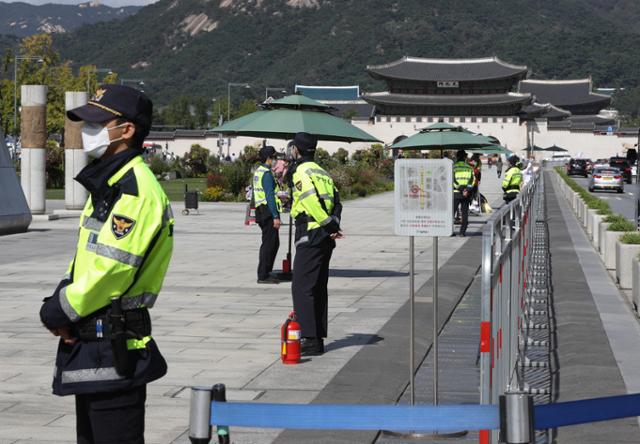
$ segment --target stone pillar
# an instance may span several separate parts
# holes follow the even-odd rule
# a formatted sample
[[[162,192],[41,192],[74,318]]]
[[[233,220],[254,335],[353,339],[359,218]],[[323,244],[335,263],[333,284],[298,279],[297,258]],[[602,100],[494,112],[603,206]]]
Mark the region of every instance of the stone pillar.
[[[70,120],[65,116],[65,136],[64,140],[65,154],[65,208],[69,210],[78,210],[83,208],[88,197],[88,193],[84,187],[74,180],[77,175],[87,164],[87,156],[83,150],[81,133],[83,122],[74,122]],[[65,97],[65,111],[70,110],[85,105],[88,100],[88,92],[66,92]]]
[[[21,85],[21,184],[29,207],[32,214],[43,214],[45,210],[46,174],[46,141],[47,137],[46,122],[46,108],[47,86],[41,85]]]

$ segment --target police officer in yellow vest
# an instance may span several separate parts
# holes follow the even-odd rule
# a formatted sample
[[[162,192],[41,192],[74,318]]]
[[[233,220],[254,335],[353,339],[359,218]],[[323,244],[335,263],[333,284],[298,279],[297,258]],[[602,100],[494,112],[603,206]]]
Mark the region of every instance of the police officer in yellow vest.
[[[281,205],[277,194],[279,190],[271,169],[276,160],[276,150],[271,146],[265,146],[259,150],[259,159],[261,163],[256,170],[253,177],[253,197],[255,206],[256,220],[262,231],[262,242],[259,253],[259,262],[257,271],[258,277],[257,282],[263,284],[278,284],[279,280],[270,274],[272,270],[279,247],[279,229],[281,224],[280,217]]]
[[[506,172],[503,181],[502,180],[503,198],[506,204],[515,199],[520,191],[520,189],[523,179],[521,168],[518,165],[520,161],[517,155],[513,155],[507,159],[511,167]]]
[[[473,168],[467,161],[467,154],[463,149],[456,152],[456,162],[453,167],[453,171],[454,181],[453,185],[454,195],[454,214],[459,211],[461,221],[460,232],[460,236],[466,236],[466,232],[468,224],[468,219],[469,207],[476,181]]]
[[[86,105],[67,112],[68,119],[85,122],[82,131],[83,149],[93,160],[75,178],[89,191],[90,196],[82,213],[76,252],[66,275],[50,297],[46,298],[40,310],[41,322],[56,336],[60,336],[53,380],[53,393],[61,396],[75,394],[76,406],[77,442],[83,444],[104,443],[143,444],[146,384],[163,376],[167,370],[166,363],[151,336],[151,323],[148,309],[152,307],[162,286],[173,248],[173,218],[168,198],[141,157],[143,142],[151,127],[152,103],[142,92],[120,85],[104,85]]]
[[[330,175],[314,161],[317,139],[308,133],[297,133],[293,140],[293,153],[296,163],[292,178],[293,186],[293,200],[291,214],[295,219],[295,241],[296,251],[293,270],[292,290],[294,309],[301,326],[302,341],[301,350],[303,356],[324,354],[324,339],[327,335],[329,262],[335,245],[335,239],[341,238],[340,220],[342,208],[338,192]]]

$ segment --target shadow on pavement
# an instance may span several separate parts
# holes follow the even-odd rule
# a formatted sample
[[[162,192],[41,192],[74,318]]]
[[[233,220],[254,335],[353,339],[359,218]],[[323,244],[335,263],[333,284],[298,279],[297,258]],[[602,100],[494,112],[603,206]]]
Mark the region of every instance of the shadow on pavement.
[[[399,272],[391,270],[376,270],[354,269],[330,269],[329,276],[334,277],[359,278],[357,277],[368,278],[372,277],[374,278],[393,277],[397,277],[408,276],[409,272]]]
[[[337,340],[330,343],[325,346],[325,352],[336,350],[342,348],[351,346],[366,345],[372,345],[384,340],[384,338],[379,336],[376,334],[368,334],[354,333],[342,338]]]

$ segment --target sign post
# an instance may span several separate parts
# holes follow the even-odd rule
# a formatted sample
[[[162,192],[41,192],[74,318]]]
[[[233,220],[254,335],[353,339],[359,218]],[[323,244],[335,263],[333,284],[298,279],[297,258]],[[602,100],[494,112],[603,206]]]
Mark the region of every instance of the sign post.
[[[414,310],[415,300],[414,275],[415,270],[414,241],[415,236],[433,237],[433,373],[434,405],[438,404],[438,317],[437,313],[438,289],[438,236],[450,236],[453,231],[453,162],[448,159],[398,159],[395,163],[395,235],[409,236],[410,262],[410,327],[409,362],[410,380],[409,384],[411,405],[415,404],[415,360],[414,356],[415,344],[415,314]]]

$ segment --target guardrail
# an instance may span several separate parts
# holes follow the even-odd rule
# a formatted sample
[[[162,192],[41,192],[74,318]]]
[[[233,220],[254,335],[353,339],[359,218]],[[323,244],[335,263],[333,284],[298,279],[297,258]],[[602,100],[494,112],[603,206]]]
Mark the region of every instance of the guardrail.
[[[532,396],[512,393],[501,396],[499,405],[444,405],[438,406],[376,405],[278,404],[251,402],[227,402],[223,383],[210,387],[192,387],[189,438],[192,444],[210,444],[213,435],[212,426],[216,427],[215,433],[219,444],[227,444],[231,441],[229,426],[289,429],[338,430],[391,430],[430,433],[465,430],[500,430],[500,441],[509,444],[526,444],[535,442],[534,431],[593,422],[612,420],[640,415],[640,394],[607,397],[534,406]]]
[[[497,211],[486,223],[483,229],[480,353],[480,403],[484,405],[496,404],[503,394],[536,394],[538,402],[549,402],[550,389],[549,358],[550,336],[549,295],[549,269],[548,239],[545,219],[544,180],[541,170],[522,190],[517,199]],[[480,443],[497,443],[498,435],[487,430],[480,432]],[[525,376],[530,369],[536,373],[535,385],[530,383]]]
[[[209,444],[212,438],[212,425],[216,426],[218,444],[228,444],[230,440],[229,426],[288,429],[340,430],[385,430],[415,433],[438,433],[464,430],[480,431],[480,443],[523,444],[537,442],[551,429],[570,425],[640,416],[640,394],[625,395],[549,404],[551,387],[528,384],[530,372],[549,372],[550,351],[552,347],[553,312],[550,279],[550,263],[543,174],[541,170],[513,202],[495,212],[483,229],[482,284],[482,313],[480,351],[481,372],[480,405],[419,406],[393,405],[271,404],[255,402],[227,402],[224,385],[192,388],[189,439],[194,444]],[[539,403],[534,406],[534,397]]]

